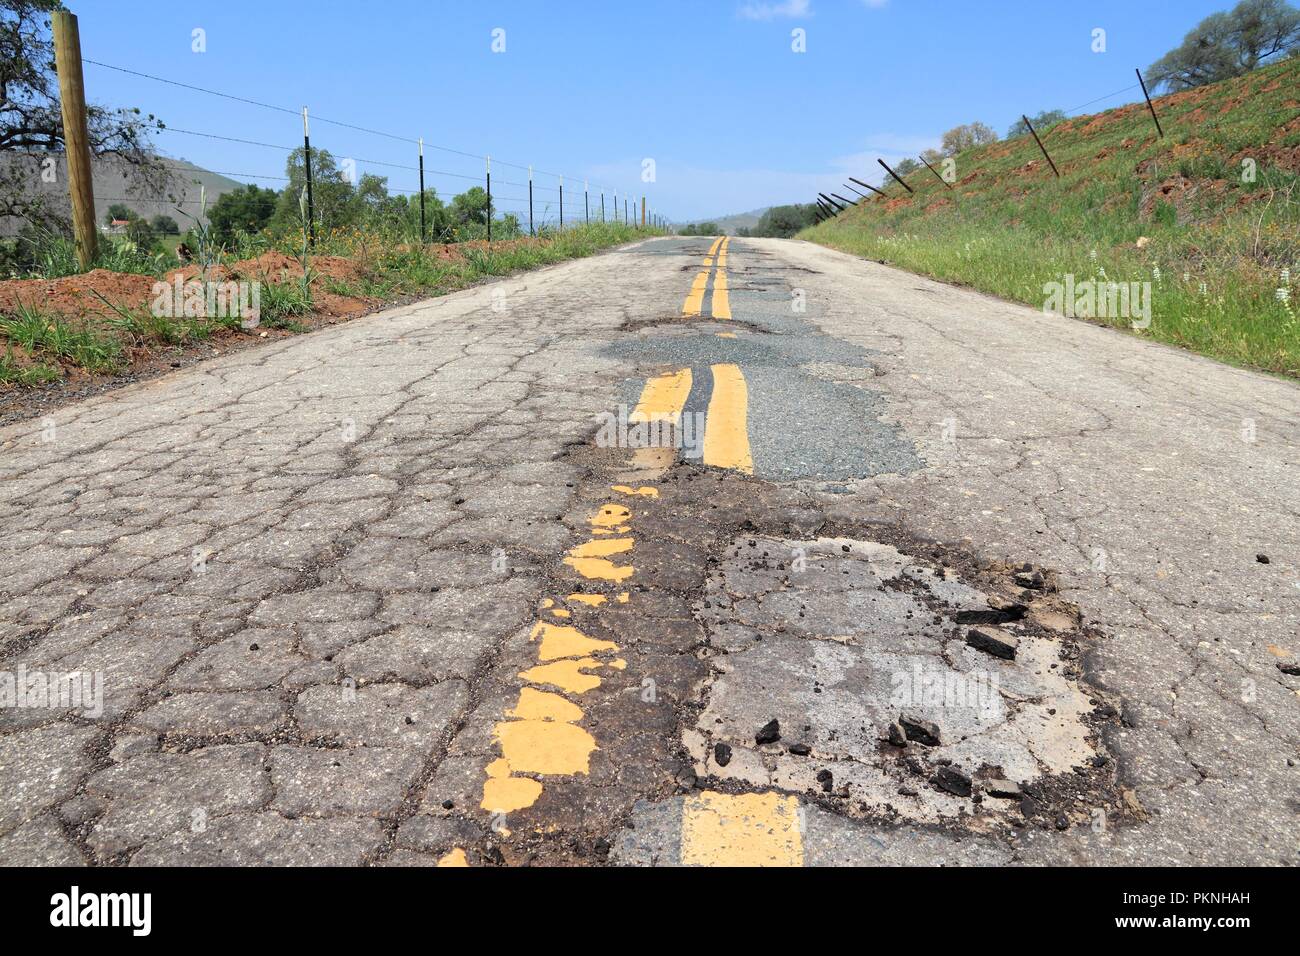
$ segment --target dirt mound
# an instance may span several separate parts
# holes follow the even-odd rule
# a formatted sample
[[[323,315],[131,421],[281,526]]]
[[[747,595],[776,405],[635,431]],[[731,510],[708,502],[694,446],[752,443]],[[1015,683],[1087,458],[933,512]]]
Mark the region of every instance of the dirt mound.
[[[97,314],[110,315],[114,311],[98,297],[102,296],[111,302],[129,307],[147,301],[157,279],[151,276],[114,272],[103,269],[96,269],[86,273],[52,280],[36,279],[19,279],[0,282],[0,311],[11,312],[20,304],[43,311],[67,315]]]

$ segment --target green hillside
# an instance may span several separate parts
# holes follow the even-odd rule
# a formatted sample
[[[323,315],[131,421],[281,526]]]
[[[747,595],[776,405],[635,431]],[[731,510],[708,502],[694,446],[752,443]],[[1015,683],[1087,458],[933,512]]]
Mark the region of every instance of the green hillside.
[[[1063,121],[1039,134],[1061,174],[1058,180],[1029,134],[957,154],[952,189],[923,166],[905,177],[914,195],[898,186],[800,234],[802,238],[1038,307],[1048,300],[1045,283],[1084,282],[1150,282],[1150,326],[1133,332],[1241,365],[1300,377],[1300,132],[1300,56],[1236,79],[1155,99],[1165,136],[1159,139],[1145,102]],[[1130,317],[1101,317],[1080,307],[1078,316],[1131,330]]]

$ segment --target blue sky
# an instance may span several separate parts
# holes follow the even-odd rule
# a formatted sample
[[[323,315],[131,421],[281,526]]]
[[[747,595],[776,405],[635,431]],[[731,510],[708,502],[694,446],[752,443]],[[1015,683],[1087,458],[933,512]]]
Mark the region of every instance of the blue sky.
[[[729,0],[593,3],[379,0],[364,2],[67,0],[79,17],[84,57],[286,107],[426,142],[427,183],[446,196],[463,189],[482,173],[481,155],[490,152],[502,208],[523,207],[525,172],[500,163],[534,164],[538,202],[555,197],[556,173],[566,174],[566,218],[583,177],[621,195],[647,193],[651,206],[673,219],[688,220],[810,198],[817,189],[837,188],[847,174],[877,182],[877,159],[915,155],[955,124],[980,119],[1002,132],[1020,115],[1054,107],[1090,113],[1140,96],[1132,89],[1079,110],[1070,109],[1135,85],[1134,74],[1172,47],[1204,16],[1230,5],[1230,0]],[[300,119],[86,65],[87,92],[96,102],[142,107],[177,128],[286,146],[301,145]],[[416,173],[369,163],[416,164],[415,145],[313,121],[313,144],[389,178],[391,188],[414,190]],[[282,176],[285,152],[169,132],[156,138],[163,151],[217,171]],[[1106,52],[1091,51],[1096,28],[1106,30]],[[794,29],[805,30],[806,52],[792,51]],[[194,53],[193,30],[203,29],[207,51]],[[644,160],[654,160],[655,182],[642,183]],[[495,29],[504,30],[505,52],[492,52]],[[235,177],[278,187],[276,180]],[[473,154],[442,152],[434,144]]]

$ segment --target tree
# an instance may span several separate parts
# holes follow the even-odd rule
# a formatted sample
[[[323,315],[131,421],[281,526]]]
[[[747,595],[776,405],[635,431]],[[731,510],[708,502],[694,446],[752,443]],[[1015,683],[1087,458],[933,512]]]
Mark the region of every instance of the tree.
[[[106,225],[110,225],[115,221],[124,221],[129,222],[139,217],[136,213],[123,204],[119,203],[113,203],[108,206],[105,214],[104,221]]]
[[[904,158],[893,164],[894,171],[901,177],[921,168],[921,164],[915,160],[910,158]]]
[[[162,235],[178,235],[180,231],[178,223],[172,217],[162,214],[157,214],[150,219],[149,224],[151,229],[155,234]]]
[[[144,219],[137,216],[130,219],[125,231],[127,238],[143,249],[151,245],[154,237],[149,225]]]
[[[479,225],[486,226],[488,213],[488,199],[486,191],[481,187],[475,186],[453,198],[451,206],[451,221],[454,226]]]
[[[970,148],[996,142],[998,137],[995,131],[981,122],[977,121],[967,124],[963,124],[946,131],[943,135],[941,140],[942,156],[954,156]]]
[[[1171,91],[1188,89],[1243,75],[1257,68],[1263,60],[1281,53],[1300,51],[1300,12],[1283,0],[1243,0],[1230,11],[1213,14],[1202,21],[1188,33],[1180,45],[1167,53],[1148,68],[1146,78],[1153,88],[1163,86]]]
[[[276,190],[250,185],[246,185],[222,194],[208,210],[208,217],[214,243],[227,246],[233,244],[237,232],[252,234],[262,231],[269,223],[276,210],[279,195]]]
[[[765,211],[752,231],[753,236],[785,238],[791,237],[816,221],[815,205],[807,204],[795,204],[772,207]]]
[[[1042,111],[1031,118],[1034,129],[1041,134],[1053,125],[1066,119],[1066,115],[1062,110],[1055,109]],[[1024,135],[1029,133],[1029,128],[1022,118],[1010,127],[1007,134],[1008,139]]]
[[[327,231],[355,222],[358,207],[354,202],[354,187],[337,165],[333,156],[329,151],[313,147],[311,151],[313,216],[318,230]],[[299,147],[291,152],[286,162],[286,175],[290,184],[280,193],[272,220],[273,227],[285,232],[301,230],[300,198],[306,186],[305,148]]]
[[[60,0],[0,0],[0,153],[18,154],[26,158],[0,164],[0,217],[15,216],[44,227],[66,231],[70,216],[65,198],[60,201],[39,188],[44,163],[65,148],[49,14],[63,7]],[[152,151],[147,134],[163,125],[151,115],[145,116],[137,109],[117,109],[91,104],[87,106],[87,125],[91,151],[96,158],[110,158],[124,168],[131,188],[161,190],[171,182],[167,170]]]

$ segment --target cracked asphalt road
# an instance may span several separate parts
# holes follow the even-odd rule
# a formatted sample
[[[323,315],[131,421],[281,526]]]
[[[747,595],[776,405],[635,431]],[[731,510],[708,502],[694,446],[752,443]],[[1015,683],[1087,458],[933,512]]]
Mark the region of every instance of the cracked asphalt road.
[[[11,864],[912,863],[1297,863],[1300,611],[1297,387],[1082,323],[1047,316],[799,242],[662,238],[219,359],[1,429],[0,674],[97,676],[103,706],[0,706],[0,861]],[[672,425],[681,454],[601,441],[601,421],[621,408]],[[966,634],[975,621],[991,622],[1018,652],[1008,660],[972,648]],[[948,696],[899,703],[900,674],[944,677]],[[888,742],[900,709],[943,739]]]

